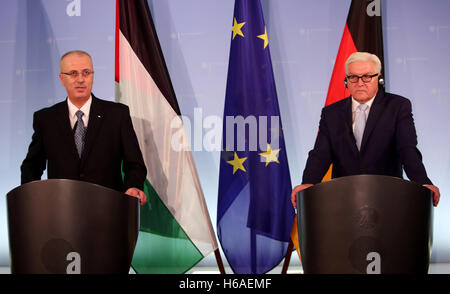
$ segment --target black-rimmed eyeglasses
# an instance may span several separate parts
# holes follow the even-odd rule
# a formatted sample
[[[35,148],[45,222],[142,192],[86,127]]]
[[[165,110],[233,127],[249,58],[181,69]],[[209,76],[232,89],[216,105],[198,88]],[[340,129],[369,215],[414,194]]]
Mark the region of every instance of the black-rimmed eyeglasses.
[[[367,83],[371,81],[373,77],[377,76],[380,74],[378,73],[371,75],[366,74],[361,76],[353,75],[346,76],[346,79],[351,82],[353,83],[357,83],[359,79],[362,79],[363,82]]]

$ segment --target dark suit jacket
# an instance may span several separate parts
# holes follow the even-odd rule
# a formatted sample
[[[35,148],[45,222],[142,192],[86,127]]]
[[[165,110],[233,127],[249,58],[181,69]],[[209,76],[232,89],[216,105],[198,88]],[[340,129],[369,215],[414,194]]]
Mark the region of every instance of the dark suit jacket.
[[[310,152],[303,175],[302,183],[316,184],[320,182],[331,163],[333,163],[332,178],[361,174],[374,174],[401,177],[403,167],[409,179],[420,184],[431,184],[424,167],[421,154],[417,148],[417,137],[412,114],[411,102],[406,98],[379,90],[372,104],[364,132],[360,152],[357,148],[352,129],[352,121],[351,96],[345,99],[323,108],[318,133],[314,147]]]
[[[60,102],[51,107],[40,110],[34,113],[33,127],[34,131],[28,153],[21,166],[21,180],[22,184],[35,180],[40,180],[43,172],[47,166],[48,178],[57,178],[81,180],[94,183],[117,190],[122,192],[131,187],[142,189],[146,176],[146,169],[133,127],[128,107],[122,104],[101,100],[93,95],[83,153],[80,160],[76,148],[73,133],[70,124],[67,101]],[[122,160],[125,177],[122,181],[121,166]]]

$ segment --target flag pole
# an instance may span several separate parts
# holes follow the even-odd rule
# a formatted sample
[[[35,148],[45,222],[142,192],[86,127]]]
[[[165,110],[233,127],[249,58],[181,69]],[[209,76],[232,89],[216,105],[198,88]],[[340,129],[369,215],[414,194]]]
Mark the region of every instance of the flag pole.
[[[257,254],[256,239],[256,234],[254,230],[252,228],[251,230],[250,238],[251,256],[251,269],[253,273],[256,273],[257,271],[257,259],[256,252]]]
[[[281,274],[287,274],[287,271],[289,266],[292,253],[294,246],[291,238],[289,241],[289,242],[286,254],[284,260],[283,266],[282,269]]]
[[[214,252],[216,260],[220,273],[221,274],[226,274],[225,271],[223,263],[220,252],[219,248],[218,248],[214,250]]]

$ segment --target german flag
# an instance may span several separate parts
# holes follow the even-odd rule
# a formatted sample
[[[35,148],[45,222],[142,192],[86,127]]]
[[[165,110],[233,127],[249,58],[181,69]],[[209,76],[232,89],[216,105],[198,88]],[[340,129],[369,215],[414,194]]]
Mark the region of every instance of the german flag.
[[[381,59],[382,66],[384,63],[382,27],[381,14],[381,0],[368,1],[366,0],[352,0],[346,23],[334,67],[328,90],[325,106],[332,104],[350,95],[343,83],[345,76],[345,62],[352,53],[357,52],[368,52],[376,55]],[[384,65],[382,67],[382,74],[383,76]]]

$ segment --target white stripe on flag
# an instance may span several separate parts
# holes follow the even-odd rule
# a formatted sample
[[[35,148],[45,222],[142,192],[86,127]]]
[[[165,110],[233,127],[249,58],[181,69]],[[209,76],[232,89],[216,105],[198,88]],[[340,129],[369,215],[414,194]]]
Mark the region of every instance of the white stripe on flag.
[[[184,142],[188,142],[184,131],[181,120],[174,111],[134,52],[127,40],[120,31],[119,47],[120,79],[116,95],[116,100],[129,106],[134,128],[136,132],[148,172],[147,178],[166,206],[200,252],[205,256],[218,248],[215,236],[200,184],[197,175],[192,156],[191,151],[174,151],[171,145],[172,136],[175,132],[179,136],[181,131]],[[181,128],[171,128],[174,119]]]

